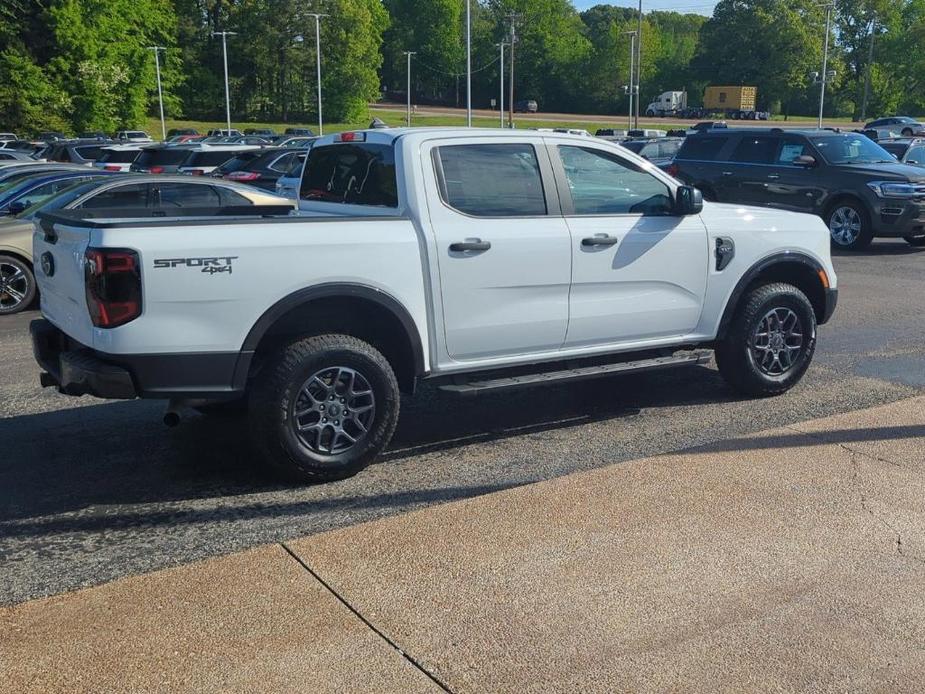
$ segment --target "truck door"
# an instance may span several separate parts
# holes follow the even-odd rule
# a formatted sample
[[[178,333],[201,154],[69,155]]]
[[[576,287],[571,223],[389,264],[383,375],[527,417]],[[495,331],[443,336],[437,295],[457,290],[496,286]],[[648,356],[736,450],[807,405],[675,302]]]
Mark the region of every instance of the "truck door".
[[[553,164],[559,171],[563,210],[571,234],[572,272],[569,326],[565,344],[572,347],[639,342],[692,333],[700,318],[708,273],[708,235],[698,215],[680,216],[673,213],[673,191],[658,175],[615,152],[590,145],[555,145]]]
[[[428,191],[428,208],[437,253],[445,344],[448,356],[455,360],[470,360],[559,349],[565,337],[568,319],[568,298],[571,267],[569,232],[559,211],[551,167],[546,151],[535,139],[507,140],[500,144],[495,138],[469,139],[463,144],[451,140],[438,142],[425,149],[424,171],[433,170],[432,190]]]

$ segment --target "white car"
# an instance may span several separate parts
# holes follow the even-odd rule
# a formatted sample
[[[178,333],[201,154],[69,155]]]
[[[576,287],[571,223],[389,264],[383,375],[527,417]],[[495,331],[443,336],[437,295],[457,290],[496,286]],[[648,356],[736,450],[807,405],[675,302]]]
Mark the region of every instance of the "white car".
[[[129,172],[132,164],[138,157],[142,150],[141,145],[131,144],[122,144],[103,147],[101,150],[101,155],[93,164],[94,167],[102,170],[116,172]]]
[[[186,175],[209,175],[216,169],[240,152],[260,149],[259,145],[241,145],[231,144],[227,145],[215,144],[204,144],[191,147],[187,155],[180,163],[177,169],[178,173]]]
[[[321,138],[309,153],[301,183],[300,216],[266,216],[200,220],[180,216],[136,223],[40,214],[33,240],[43,319],[32,323],[34,353],[43,371],[42,383],[71,395],[169,399],[164,421],[175,425],[181,408],[245,399],[254,452],[269,464],[309,482],[341,478],[357,473],[387,445],[398,421],[401,392],[413,394],[420,379],[461,396],[604,376],[704,364],[714,349],[720,373],[736,390],[751,397],[784,393],[801,379],[814,357],[818,325],[827,322],[836,307],[837,287],[827,226],[816,216],[766,208],[703,202],[700,194],[624,148],[597,139],[567,134],[452,128],[353,131]]]
[[[307,153],[300,153],[297,162],[291,166],[287,172],[277,180],[275,188],[276,195],[294,200],[298,200],[303,168]]]
[[[115,139],[121,142],[145,144],[146,143],[152,143],[153,139],[145,132],[141,131],[127,130],[116,132]]]

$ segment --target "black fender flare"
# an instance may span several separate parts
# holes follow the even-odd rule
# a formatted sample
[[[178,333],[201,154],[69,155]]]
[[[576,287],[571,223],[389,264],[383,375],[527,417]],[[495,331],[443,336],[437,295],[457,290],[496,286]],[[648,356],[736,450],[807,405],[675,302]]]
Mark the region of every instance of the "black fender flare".
[[[738,304],[747,287],[763,272],[774,265],[786,263],[798,263],[806,266],[817,274],[821,271],[825,273],[825,268],[819,261],[804,253],[792,251],[785,251],[772,254],[760,260],[751,266],[741,277],[727,300],[717,332],[717,339],[723,338],[731,322]]]
[[[346,297],[364,299],[376,304],[392,314],[401,324],[411,349],[415,376],[425,375],[424,357],[421,338],[413,319],[405,307],[391,295],[381,290],[362,284],[333,282],[303,288],[277,301],[260,316],[249,331],[242,345],[234,376],[234,385],[244,389],[252,358],[261,340],[278,319],[293,309],[299,306],[321,298],[335,297]]]

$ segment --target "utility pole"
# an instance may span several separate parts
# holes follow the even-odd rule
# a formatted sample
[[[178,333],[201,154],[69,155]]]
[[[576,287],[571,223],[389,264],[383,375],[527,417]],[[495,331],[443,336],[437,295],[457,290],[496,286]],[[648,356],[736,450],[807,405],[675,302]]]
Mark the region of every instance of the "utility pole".
[[[404,51],[404,53],[407,57],[407,96],[406,119],[407,127],[411,127],[411,57],[417,53],[413,51]]]
[[[509,116],[508,127],[514,129],[514,71],[515,61],[516,21],[522,16],[516,13],[510,13],[507,17],[510,22],[510,74],[509,78],[510,82],[509,87]]]
[[[162,126],[162,139],[166,141],[166,130],[164,113],[164,109],[159,61],[159,51],[166,51],[166,47],[150,46],[149,49],[154,51],[156,70],[157,85],[159,101],[161,126]]]
[[[222,37],[224,68],[226,111],[226,118],[228,133],[230,135],[231,126],[230,111],[230,103],[229,82],[228,71],[227,44],[226,40],[227,36],[232,36],[237,35],[237,32],[221,31],[223,32],[212,32],[212,37],[219,35]]]
[[[500,68],[500,76],[499,83],[500,87],[499,116],[499,127],[504,128],[504,116],[505,112],[504,99],[505,84],[504,79],[504,48],[506,44],[502,40],[498,45],[500,49],[500,60],[499,64]]]
[[[628,89],[629,97],[628,124],[628,130],[632,128],[633,114],[634,92],[635,43],[637,34],[637,30],[622,32],[630,37],[630,54],[629,77],[629,85]]]
[[[823,58],[822,71],[820,77],[820,94],[818,120],[818,128],[822,129],[823,123],[823,113],[826,85],[828,80],[827,65],[831,15],[834,8],[834,3],[828,3],[824,5],[826,10],[825,27],[824,52]]]
[[[635,111],[635,127],[639,129],[639,104],[641,88],[641,53],[642,41],[643,19],[643,9],[642,0],[639,0],[638,7],[638,19],[636,49],[636,71],[637,75],[635,83],[636,98]]]
[[[467,106],[467,127],[472,127],[472,109],[471,90],[472,86],[471,55],[471,0],[466,0],[466,60],[467,78],[466,82]]]
[[[319,13],[308,13],[307,16],[314,17],[315,21],[316,47],[316,59],[317,91],[318,123],[319,136],[323,135],[322,98],[321,58],[320,33],[320,19],[330,15]]]
[[[865,78],[860,117],[861,122],[866,121],[866,115],[868,103],[871,81],[871,75],[874,52],[874,42],[877,30],[877,18],[873,17],[869,41],[869,45],[868,56],[865,74]]]

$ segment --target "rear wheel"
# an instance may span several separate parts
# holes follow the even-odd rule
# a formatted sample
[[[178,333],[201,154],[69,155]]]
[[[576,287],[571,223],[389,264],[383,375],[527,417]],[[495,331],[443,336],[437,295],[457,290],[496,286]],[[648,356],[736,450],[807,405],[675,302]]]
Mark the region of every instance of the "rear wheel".
[[[844,200],[835,204],[829,212],[826,220],[829,228],[832,242],[835,247],[847,250],[863,250],[869,246],[873,238],[871,223],[866,211],[860,204],[850,200]]]
[[[905,137],[910,137],[914,134],[913,133],[912,129],[907,127],[902,129],[901,134]]]
[[[815,313],[807,297],[796,287],[781,282],[759,287],[750,292],[740,304],[725,337],[716,345],[715,356],[720,373],[729,384],[742,393],[761,396],[776,395],[787,391],[800,380],[811,362],[815,350],[816,330]]]
[[[904,239],[907,243],[915,247],[921,247],[925,246],[925,234],[920,235],[915,235],[905,236]]]
[[[289,476],[303,482],[320,482],[346,478],[356,474],[372,462],[388,443],[397,424],[400,402],[397,380],[389,363],[379,351],[361,340],[345,335],[322,335],[303,339],[286,346],[273,357],[255,384],[250,396],[249,407],[252,441],[267,463]]]
[[[27,308],[33,303],[36,293],[36,284],[34,276],[28,265],[16,257],[5,255],[0,255],[0,315],[7,315],[17,313]]]

